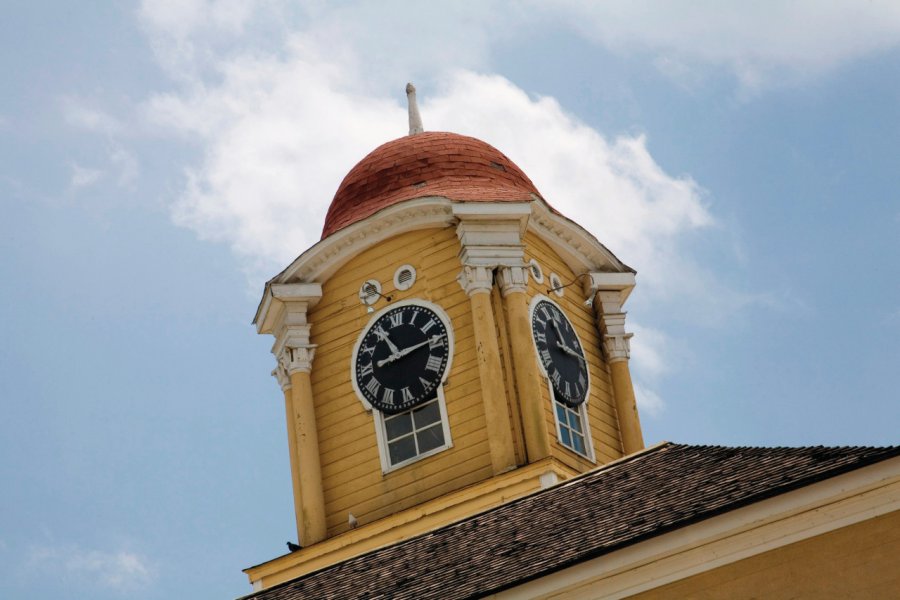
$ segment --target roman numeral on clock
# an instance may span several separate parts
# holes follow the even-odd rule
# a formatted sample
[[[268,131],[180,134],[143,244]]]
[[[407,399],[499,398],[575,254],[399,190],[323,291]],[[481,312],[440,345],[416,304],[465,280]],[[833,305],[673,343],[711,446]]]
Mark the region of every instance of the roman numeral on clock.
[[[392,405],[394,404],[394,390],[390,388],[385,388],[383,393],[382,400],[385,404]]]
[[[435,371],[435,372],[439,371],[442,364],[442,358],[438,356],[429,355],[425,368],[427,370]]]
[[[398,312],[389,316],[390,323],[390,327],[393,328],[400,326],[402,323],[403,313]]]
[[[423,334],[427,334],[430,329],[436,325],[436,323],[433,319],[429,319],[420,329]]]
[[[552,359],[550,354],[548,350],[545,348],[540,351],[541,358],[545,365],[546,365],[550,364]]]
[[[373,376],[369,380],[366,384],[366,389],[373,397],[377,398],[381,385]]]
[[[366,377],[373,374],[373,366],[371,362],[361,366],[359,377]]]

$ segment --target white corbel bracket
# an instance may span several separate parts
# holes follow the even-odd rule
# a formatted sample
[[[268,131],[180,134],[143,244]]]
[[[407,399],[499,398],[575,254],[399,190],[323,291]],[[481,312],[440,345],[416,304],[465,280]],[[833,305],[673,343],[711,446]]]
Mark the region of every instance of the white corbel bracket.
[[[470,202],[453,204],[453,214],[458,220],[456,232],[460,242],[459,257],[463,267],[458,279],[467,295],[490,292],[493,284],[493,270],[497,269],[498,280],[505,294],[511,291],[524,291],[528,273],[525,268],[523,239],[531,212],[531,203]]]
[[[310,343],[311,324],[307,320],[308,310],[318,302],[322,294],[321,285],[317,283],[295,283],[293,284],[272,284],[267,291],[267,300],[264,304],[259,323],[261,333],[270,333],[276,337],[271,351],[276,358],[277,364],[274,374],[283,390],[290,385],[290,375],[297,372],[311,372],[316,345]]]
[[[634,286],[635,280],[633,273],[591,273],[585,280],[585,293],[593,302],[599,327],[603,337],[602,345],[604,354],[608,362],[612,363],[630,360],[630,340],[633,334],[625,331],[626,312],[621,309]]]
[[[531,203],[496,203],[473,202],[453,204],[453,215],[458,219],[457,234],[460,241],[460,260],[463,265],[485,267],[508,266],[520,266],[524,264],[524,250],[522,241],[531,211]]]
[[[597,298],[598,292],[616,292],[616,295],[605,295],[606,301],[615,301],[618,307],[606,312],[620,312],[630,294],[635,286],[635,274],[631,272],[590,272],[588,277],[584,278],[583,282],[585,297],[595,301],[603,299]]]

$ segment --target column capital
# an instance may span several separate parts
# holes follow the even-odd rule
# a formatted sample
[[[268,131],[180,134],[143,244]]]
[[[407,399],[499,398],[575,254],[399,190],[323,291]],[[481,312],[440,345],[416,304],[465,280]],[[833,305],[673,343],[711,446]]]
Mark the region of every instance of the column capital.
[[[278,356],[278,361],[280,366],[288,376],[298,372],[310,373],[315,352],[317,345],[309,344],[297,346],[285,346],[280,352]]]
[[[604,332],[603,341],[603,351],[606,358],[609,363],[628,361],[630,357],[630,339],[634,333],[610,334]]]
[[[287,370],[280,360],[276,357],[276,366],[270,374],[275,377],[281,389],[285,392],[291,389],[291,383],[290,376]]]
[[[482,266],[463,265],[463,267],[457,278],[457,280],[468,296],[471,296],[478,293],[490,293],[493,285],[493,271],[492,267]]]
[[[520,266],[503,266],[498,268],[497,273],[497,278],[503,297],[511,293],[523,293],[526,291],[529,271],[525,264]]]

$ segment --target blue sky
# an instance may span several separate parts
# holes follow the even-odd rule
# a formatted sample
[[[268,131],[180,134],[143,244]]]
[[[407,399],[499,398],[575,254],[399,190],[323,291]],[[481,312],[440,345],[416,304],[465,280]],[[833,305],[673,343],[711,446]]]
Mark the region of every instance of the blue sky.
[[[551,204],[581,222],[640,274],[628,308],[645,440],[738,445],[897,444],[900,335],[900,10],[891,3],[768,3],[729,10],[689,3],[472,2],[426,8],[420,3],[185,1],[110,5],[21,2],[7,8],[0,24],[0,204],[1,399],[4,417],[0,424],[0,598],[229,598],[249,592],[242,569],[281,554],[294,531],[281,393],[271,376],[270,342],[249,325],[264,281],[317,239],[324,212],[343,174],[371,148],[406,133],[404,83],[416,82],[425,126],[473,135],[498,146],[527,172]]]

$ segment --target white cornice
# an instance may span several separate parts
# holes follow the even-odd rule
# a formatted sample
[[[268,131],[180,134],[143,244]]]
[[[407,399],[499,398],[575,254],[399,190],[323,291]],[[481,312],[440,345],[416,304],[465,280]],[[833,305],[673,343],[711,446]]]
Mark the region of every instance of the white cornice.
[[[326,281],[341,265],[360,252],[380,242],[405,232],[429,228],[450,226],[455,223],[451,201],[442,197],[426,197],[405,202],[387,208],[361,221],[352,224],[323,239],[305,252],[275,278],[272,282],[303,281]]]
[[[532,205],[533,209],[528,228],[550,243],[573,272],[582,273],[591,271],[604,272],[625,272],[634,273],[634,270],[623,263],[590,233],[572,220],[553,212],[543,200],[536,200]]]
[[[894,458],[752,504],[570,567],[488,597],[500,600],[551,598],[564,597],[568,599],[615,599],[629,597],[681,579],[885,514],[900,510],[900,458]]]
[[[461,219],[475,221],[496,218],[517,220],[521,227],[532,231],[555,248],[570,269],[577,273],[592,272],[634,273],[632,269],[620,261],[593,236],[575,222],[552,211],[540,197],[534,195],[531,203],[475,202],[456,203],[444,197],[431,196],[407,201],[384,209],[367,218],[352,224],[323,239],[304,252],[280,273],[268,282],[254,319],[258,331],[265,332],[261,324],[272,300],[270,288],[276,284],[307,282],[323,283],[344,264],[359,253],[389,238],[410,231],[456,225]]]

